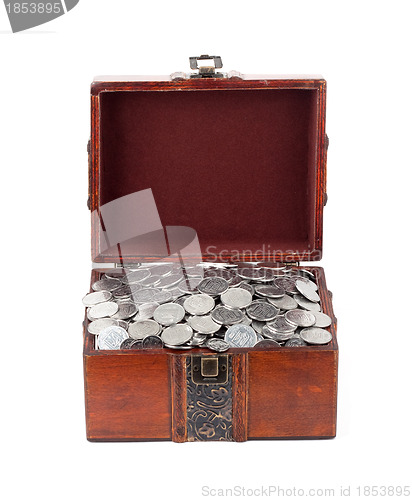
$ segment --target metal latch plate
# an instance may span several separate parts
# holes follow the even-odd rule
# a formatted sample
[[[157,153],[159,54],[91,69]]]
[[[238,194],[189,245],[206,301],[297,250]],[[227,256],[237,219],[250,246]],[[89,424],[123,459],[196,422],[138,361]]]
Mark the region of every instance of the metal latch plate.
[[[192,358],[192,381],[196,384],[225,384],[228,379],[228,355],[210,356],[198,356],[194,355]]]
[[[217,72],[215,70],[223,67],[221,56],[216,56],[202,55],[198,57],[189,57],[190,64],[190,68],[193,69],[198,70],[198,73],[194,73],[190,75],[190,78],[222,78],[224,77],[223,73]],[[207,65],[199,65],[198,62],[201,61],[206,62]],[[212,63],[212,65],[209,64]]]

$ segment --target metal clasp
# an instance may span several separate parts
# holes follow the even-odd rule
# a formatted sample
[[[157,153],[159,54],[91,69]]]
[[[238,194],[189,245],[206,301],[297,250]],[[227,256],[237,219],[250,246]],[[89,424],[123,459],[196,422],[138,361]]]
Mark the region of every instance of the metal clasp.
[[[225,384],[228,379],[228,355],[210,356],[194,356],[192,358],[192,379],[195,384]]]
[[[223,73],[216,72],[215,70],[223,67],[222,60],[220,56],[201,55],[197,57],[195,56],[189,58],[190,64],[190,68],[193,70],[198,70],[198,73],[194,73],[190,75],[190,78],[222,78],[224,77]],[[199,67],[198,61],[207,61],[213,62],[213,65],[200,65]]]

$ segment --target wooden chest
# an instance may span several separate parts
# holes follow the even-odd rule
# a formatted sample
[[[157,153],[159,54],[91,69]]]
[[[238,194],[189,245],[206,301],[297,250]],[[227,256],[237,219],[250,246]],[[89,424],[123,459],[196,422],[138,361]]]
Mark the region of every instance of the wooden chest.
[[[311,271],[316,277],[322,310],[332,318],[330,344],[261,349],[236,347],[220,354],[204,348],[188,350],[169,349],[97,350],[94,336],[87,332],[88,318],[84,321],[84,368],[87,438],[92,441],[172,440],[178,442],[202,440],[244,441],[250,439],[305,438],[332,438],[336,433],[338,350],[335,319],[323,269],[310,263],[321,259],[323,207],[326,203],[326,153],[328,140],[325,131],[326,82],[320,77],[277,77],[216,73],[209,67],[192,76],[179,73],[168,77],[96,78],[91,87],[91,139],[89,145],[89,206],[92,216],[92,283],[111,267],[133,267],[139,263],[160,261],[228,263],[239,262],[281,262]],[[208,362],[216,367],[220,376],[199,380],[194,372]]]

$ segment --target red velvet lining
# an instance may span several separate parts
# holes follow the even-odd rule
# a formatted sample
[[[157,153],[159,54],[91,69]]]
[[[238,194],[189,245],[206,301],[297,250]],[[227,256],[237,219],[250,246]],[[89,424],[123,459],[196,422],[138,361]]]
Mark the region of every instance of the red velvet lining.
[[[255,90],[139,91],[101,92],[101,154],[100,203],[105,204],[119,197],[151,187],[164,226],[189,226],[197,232],[202,252],[218,254],[223,251],[255,252],[265,248],[267,252],[304,252],[313,249],[315,242],[315,215],[317,100],[317,89],[261,89]],[[129,245],[127,252],[133,253],[133,248]]]

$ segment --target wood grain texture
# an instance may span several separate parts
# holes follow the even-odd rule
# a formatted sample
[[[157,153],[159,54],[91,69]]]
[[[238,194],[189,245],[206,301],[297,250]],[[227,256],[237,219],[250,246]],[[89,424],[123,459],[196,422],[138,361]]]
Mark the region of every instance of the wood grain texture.
[[[277,438],[333,437],[336,433],[336,394],[337,352],[333,350],[316,351],[310,352],[297,348],[286,350],[274,350],[270,352],[249,352],[248,439]]]
[[[232,393],[233,402],[232,413],[233,437],[234,440],[240,442],[247,440],[247,430],[248,426],[247,403],[248,388],[247,365],[247,353],[243,354],[234,354],[232,368],[233,372]]]
[[[167,76],[160,79],[153,77],[143,77],[140,79],[133,77],[129,79],[113,81],[106,80],[95,80],[91,86],[91,95],[96,96],[101,92],[112,91],[125,91],[142,90],[146,91],[161,90],[174,90],[178,91],[183,89],[196,90],[209,90],[233,88],[238,89],[263,88],[293,88],[297,89],[312,88],[319,88],[325,81],[320,75],[314,76],[308,75],[298,76],[294,75],[281,77],[277,77],[273,75],[243,75],[243,78],[216,78],[173,80]]]
[[[171,409],[169,367],[167,353],[130,353],[122,354],[123,350],[107,355],[84,355],[84,362],[86,417],[87,436],[89,440],[112,441],[121,441],[171,439]]]
[[[183,442],[187,441],[187,388],[186,365],[186,355],[169,355],[170,368],[171,370],[171,389],[172,411],[172,429],[171,434],[173,442]]]

